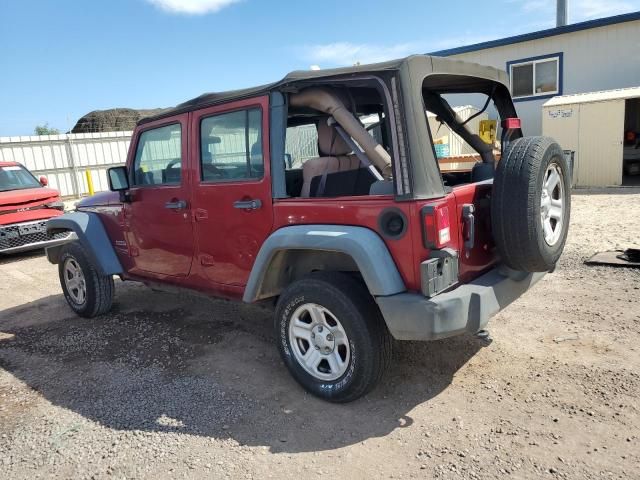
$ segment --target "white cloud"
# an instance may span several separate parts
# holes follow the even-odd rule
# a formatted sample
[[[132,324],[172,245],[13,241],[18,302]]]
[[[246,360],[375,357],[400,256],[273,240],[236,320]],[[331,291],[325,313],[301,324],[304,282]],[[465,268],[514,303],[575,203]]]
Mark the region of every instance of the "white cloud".
[[[408,43],[385,46],[370,44],[356,44],[348,42],[336,42],[336,43],[312,45],[303,46],[300,50],[301,57],[308,61],[318,64],[323,67],[332,66],[345,66],[352,65],[359,62],[363,64],[379,62],[403,57],[413,53],[424,53],[424,50],[418,48],[413,44]]]
[[[470,33],[462,33],[456,36],[445,37],[431,43],[431,47],[420,53],[426,53],[432,51],[440,50],[476,44],[505,37],[505,31],[482,35],[477,35]]]
[[[640,9],[640,1],[636,0],[568,0],[569,23],[574,23],[599,18],[607,17],[630,12]],[[550,16],[555,20],[556,0],[507,0],[508,3],[515,4],[520,4],[523,12],[530,14],[535,12]]]
[[[149,3],[171,13],[175,13],[197,15],[201,15],[209,13],[215,13],[224,8],[232,4],[239,2],[241,0],[145,0]]]
[[[620,0],[575,0],[573,3],[569,0],[569,17],[570,21],[579,21],[605,17],[631,12],[640,8],[640,2],[632,2]]]
[[[505,30],[494,29],[479,35],[474,32],[465,32],[428,42],[414,42],[385,45],[366,43],[338,42],[323,44],[308,45],[295,49],[300,57],[314,66],[318,65],[324,68],[336,66],[348,66],[358,63],[372,63],[404,57],[413,54],[427,53],[433,51],[474,44],[505,37],[548,28],[555,27],[556,0],[503,0],[519,8],[531,21],[532,14],[537,13],[545,18],[531,22],[520,22]],[[573,23],[640,10],[640,0],[569,0],[569,22]]]
[[[302,59],[310,63],[314,67],[320,65],[323,69],[337,66],[350,66],[357,63],[366,64],[386,61],[404,57],[414,54],[424,54],[434,51],[478,43],[502,37],[499,33],[483,35],[476,35],[466,32],[455,36],[440,38],[434,41],[426,42],[415,42],[385,45],[362,43],[339,42],[324,44],[309,45],[296,49]]]

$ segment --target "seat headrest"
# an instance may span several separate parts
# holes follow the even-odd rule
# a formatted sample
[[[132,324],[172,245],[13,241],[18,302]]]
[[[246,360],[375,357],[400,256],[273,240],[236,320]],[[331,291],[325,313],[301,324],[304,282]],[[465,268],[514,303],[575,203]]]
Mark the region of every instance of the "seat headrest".
[[[262,145],[260,141],[256,141],[256,142],[252,144],[251,151],[252,152],[250,152],[252,156],[257,155],[261,155],[262,153]]]
[[[352,148],[348,145],[338,133],[333,126],[330,126],[327,121],[329,117],[324,117],[317,123],[318,142],[319,152],[321,156],[339,156],[346,155],[352,152]]]

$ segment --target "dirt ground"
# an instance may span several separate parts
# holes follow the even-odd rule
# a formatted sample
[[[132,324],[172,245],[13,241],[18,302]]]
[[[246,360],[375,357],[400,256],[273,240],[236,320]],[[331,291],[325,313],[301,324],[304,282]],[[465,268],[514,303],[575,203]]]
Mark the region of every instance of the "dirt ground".
[[[73,316],[60,293],[56,269],[38,253],[0,259],[0,478],[311,478],[322,476],[337,478],[640,478],[640,270],[585,266],[582,261],[597,251],[640,244],[640,191],[618,190],[627,194],[574,195],[570,239],[557,269],[490,322],[491,345],[469,336],[428,343],[396,343],[393,366],[381,385],[367,397],[347,405],[331,405],[309,396],[293,381],[279,359],[272,336],[270,312],[258,308],[188,296],[154,292],[142,286],[118,282],[114,312],[92,322]]]

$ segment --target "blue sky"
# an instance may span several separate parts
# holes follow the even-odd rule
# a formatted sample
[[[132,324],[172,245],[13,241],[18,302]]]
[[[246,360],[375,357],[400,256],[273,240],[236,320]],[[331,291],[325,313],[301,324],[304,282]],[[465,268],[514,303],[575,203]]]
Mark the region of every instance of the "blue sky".
[[[424,0],[369,0],[361,2],[338,0],[280,0],[0,0],[0,136],[32,134],[34,127],[45,122],[63,131],[70,129],[79,117],[92,110],[117,107],[150,108],[170,106],[205,92],[245,87],[277,80],[289,71],[317,65],[323,68],[376,61],[473,43],[553,27],[555,20],[555,0],[494,0],[488,3],[475,0],[440,2]],[[640,0],[570,0],[570,23],[639,10]]]

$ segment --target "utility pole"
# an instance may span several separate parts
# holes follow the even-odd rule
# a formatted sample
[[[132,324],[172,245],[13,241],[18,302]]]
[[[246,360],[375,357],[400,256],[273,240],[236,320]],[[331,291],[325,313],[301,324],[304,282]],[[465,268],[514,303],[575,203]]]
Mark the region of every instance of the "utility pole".
[[[568,21],[568,0],[557,0],[557,19],[556,26],[561,27],[567,25]]]

